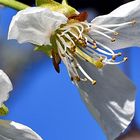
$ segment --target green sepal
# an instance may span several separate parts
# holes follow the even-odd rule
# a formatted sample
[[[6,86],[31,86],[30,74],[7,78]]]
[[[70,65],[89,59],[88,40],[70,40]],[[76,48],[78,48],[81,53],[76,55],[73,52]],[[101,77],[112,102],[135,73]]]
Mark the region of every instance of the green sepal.
[[[4,116],[8,114],[9,112],[8,108],[3,104],[2,105],[0,108],[0,116]]]
[[[36,0],[36,6],[39,6],[43,4],[52,2],[54,0]]]
[[[34,50],[35,51],[41,51],[47,55],[47,56],[51,57],[51,53],[52,47],[51,45],[44,45],[42,46],[36,46]]]
[[[56,37],[54,34],[53,37],[52,35],[50,39],[51,45],[45,45],[39,46],[39,45],[35,47],[34,51],[41,51],[47,55],[47,56],[51,57],[52,55],[52,48],[53,50],[53,51],[57,52],[57,47],[56,43],[55,39],[56,41]]]
[[[61,4],[55,1],[51,0],[36,0],[36,6],[43,7],[50,9],[50,10],[59,12],[63,14],[67,17],[74,16],[72,15],[77,15],[78,13],[78,11],[74,8],[68,5],[66,0],[62,0],[64,1],[62,3],[64,4]]]
[[[62,4],[64,5],[68,5],[68,4],[67,0],[62,0]]]

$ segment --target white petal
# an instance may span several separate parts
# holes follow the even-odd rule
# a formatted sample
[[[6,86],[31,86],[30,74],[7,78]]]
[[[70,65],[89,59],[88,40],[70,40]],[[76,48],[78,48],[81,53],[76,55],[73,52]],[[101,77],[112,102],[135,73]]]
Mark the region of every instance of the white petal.
[[[33,8],[28,8],[24,10],[20,11],[14,16],[12,20],[9,28],[8,39],[15,39],[20,43],[28,42],[39,45],[45,45],[50,44],[50,37],[57,28],[59,28],[60,25],[65,23],[67,22],[67,18],[62,14],[57,12],[50,11],[49,9],[37,7],[31,7]]]
[[[3,103],[3,102],[7,100],[9,96],[9,92],[13,89],[12,84],[8,76],[1,70],[0,71],[0,108],[1,106]]]
[[[0,140],[44,140],[41,137],[30,128],[24,125],[14,122],[15,121],[0,120]]]
[[[135,109],[135,88],[131,81],[115,66],[110,65],[106,65],[102,71],[96,70],[98,69],[89,63],[81,61],[80,59],[79,61],[81,65],[92,78],[97,80],[97,84],[94,86],[89,82],[78,82],[77,85],[80,91],[80,94],[83,100],[87,106],[89,110],[96,119],[103,129],[107,136],[109,140],[113,140],[120,135],[120,133],[124,131],[128,126],[132,120],[134,115]]]
[[[139,38],[140,32],[140,0],[137,0],[130,2],[121,6],[109,14],[107,15],[100,16],[94,19],[93,18],[92,24],[95,25],[93,24],[100,26],[109,26],[113,24],[119,24],[128,22],[133,21],[135,20],[136,22],[135,24],[131,24],[119,27],[110,27],[110,29],[112,29],[118,32],[119,34],[120,35],[116,36],[116,41],[115,42],[111,42],[111,40],[106,38],[101,35],[98,34],[91,31],[91,33],[95,40],[96,40],[112,49],[119,49],[134,46],[140,46],[140,36]],[[103,30],[102,31],[103,32],[112,37],[115,37],[113,34]],[[102,29],[98,29],[100,32],[101,30]],[[94,25],[92,29],[92,30],[94,29]]]

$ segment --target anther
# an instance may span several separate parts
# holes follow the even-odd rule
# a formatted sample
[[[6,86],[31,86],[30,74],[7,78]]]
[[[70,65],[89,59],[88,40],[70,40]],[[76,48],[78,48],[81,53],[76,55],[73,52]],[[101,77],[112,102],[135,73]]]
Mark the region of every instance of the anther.
[[[75,53],[76,50],[75,47],[71,47],[70,49],[71,53]]]
[[[93,49],[97,49],[98,47],[95,45],[92,46]]]
[[[80,38],[76,41],[78,41],[82,47],[86,47],[87,45],[86,40],[84,38]]]
[[[111,42],[115,42],[116,40],[116,38],[112,38],[111,41]]]
[[[92,85],[96,85],[97,81],[95,80],[93,80],[92,83]]]
[[[116,57],[118,56],[114,55],[112,56],[112,60],[116,60]]]
[[[100,57],[99,60],[101,62],[103,62],[104,58],[102,57]]]
[[[79,82],[80,81],[80,77],[76,76],[75,77],[71,77],[71,81],[74,81]]]
[[[61,52],[61,56],[64,57],[65,57],[65,54],[62,54]]]
[[[120,51],[117,55],[117,56],[121,56],[122,54]]]
[[[119,53],[112,56],[112,60],[117,60],[115,59],[123,54],[121,53],[120,51]]]
[[[123,58],[124,62],[128,60],[128,59],[129,58],[125,57]]]
[[[76,76],[74,78],[75,81],[79,82],[80,81],[80,77]]]
[[[136,25],[136,20],[135,19],[133,20],[132,21],[133,26],[135,23]]]
[[[114,32],[115,37],[116,36],[120,34],[118,32]]]
[[[94,64],[95,64],[96,68],[101,69],[104,67],[103,61],[102,63],[101,60],[97,60]]]

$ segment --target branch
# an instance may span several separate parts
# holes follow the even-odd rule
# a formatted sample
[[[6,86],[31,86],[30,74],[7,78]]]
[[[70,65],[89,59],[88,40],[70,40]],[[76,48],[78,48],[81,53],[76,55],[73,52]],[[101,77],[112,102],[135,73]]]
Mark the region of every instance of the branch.
[[[0,4],[5,5],[3,6],[7,6],[16,10],[22,10],[29,7],[29,6],[20,2],[13,0],[0,0]]]

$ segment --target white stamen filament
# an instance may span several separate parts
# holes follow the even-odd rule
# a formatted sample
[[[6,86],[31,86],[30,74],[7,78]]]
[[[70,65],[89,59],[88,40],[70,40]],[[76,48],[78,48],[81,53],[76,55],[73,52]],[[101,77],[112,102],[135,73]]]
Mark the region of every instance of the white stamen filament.
[[[69,31],[70,34],[77,39],[78,39],[80,38],[71,31]]]
[[[100,48],[97,48],[97,51],[101,52],[107,55],[111,55],[112,56],[112,55],[115,55],[115,53],[113,52],[113,50],[111,50],[110,48],[104,45],[101,43],[100,42],[96,41],[96,44],[100,46],[104,49],[106,50],[109,51],[109,52],[106,52],[106,51],[100,49]],[[109,53],[109,52],[111,52]]]
[[[59,51],[60,49],[61,56],[64,55],[62,56],[66,55],[66,53],[63,48],[61,44],[58,40],[56,40],[56,44],[57,44]]]
[[[88,80],[92,82],[94,81],[85,71],[77,61],[77,66],[79,69]]]
[[[127,61],[127,57],[124,57],[123,60],[122,60],[118,62],[114,62],[112,59],[104,60],[103,61],[105,64],[116,65],[120,64]]]
[[[116,40],[115,39],[104,33],[95,29],[94,29],[91,31],[99,34],[111,40],[112,42]]]
[[[132,25],[136,23],[136,20],[133,20],[129,22],[126,22],[118,24],[114,24],[102,25],[102,27],[117,27],[121,26]]]
[[[64,35],[75,47],[76,45],[69,35],[67,34]]]
[[[102,55],[101,55],[97,53],[92,49],[89,47],[85,48],[87,49],[81,49],[86,52],[85,53],[92,57],[95,61],[96,60],[102,57],[107,58],[106,56]]]
[[[82,33],[78,27],[77,26],[73,26],[73,28],[74,28],[78,31],[79,37],[80,39],[82,37]]]
[[[67,48],[71,48],[72,47],[68,45],[65,41],[63,37],[61,37],[58,33],[57,36],[60,40],[64,47],[64,52],[66,53]]]
[[[71,30],[70,28],[62,32],[63,33],[59,36],[63,36],[64,35]]]
[[[110,33],[114,33],[114,35],[118,35],[118,33],[116,31],[106,28],[103,26],[99,26],[95,24],[93,24],[94,27],[107,31],[112,32]]]

